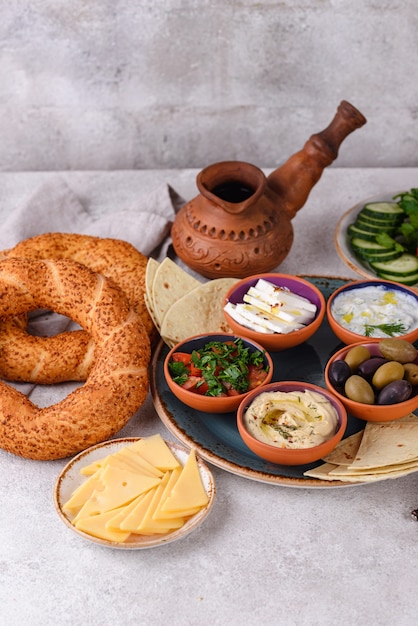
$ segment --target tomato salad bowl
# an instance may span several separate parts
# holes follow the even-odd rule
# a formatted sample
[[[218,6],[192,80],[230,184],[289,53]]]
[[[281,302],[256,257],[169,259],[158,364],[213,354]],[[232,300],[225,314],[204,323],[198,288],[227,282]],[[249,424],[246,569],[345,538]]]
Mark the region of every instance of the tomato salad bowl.
[[[245,396],[253,390],[270,382],[273,374],[273,362],[271,356],[262,346],[255,342],[230,333],[218,333],[193,336],[175,345],[169,352],[164,361],[164,374],[168,387],[179,400],[191,408],[207,413],[226,413],[235,411]]]

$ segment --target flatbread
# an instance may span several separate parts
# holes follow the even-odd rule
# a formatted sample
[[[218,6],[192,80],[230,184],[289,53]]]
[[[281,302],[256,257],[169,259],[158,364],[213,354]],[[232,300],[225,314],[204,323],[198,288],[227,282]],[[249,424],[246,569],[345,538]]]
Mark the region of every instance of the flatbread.
[[[156,316],[154,300],[153,295],[153,286],[156,272],[160,264],[159,262],[152,258],[149,258],[147,263],[145,275],[145,285],[144,300],[149,313],[152,320],[154,324],[158,331],[160,331],[160,327]]]
[[[201,284],[198,280],[191,276],[170,259],[167,256],[159,265],[155,272],[152,287],[152,299],[154,306],[154,311],[158,327],[162,335],[162,325],[166,314],[171,306],[186,294]]]
[[[363,437],[364,430],[362,430],[340,441],[336,448],[323,458],[323,461],[336,465],[349,466],[353,461],[357,453]]]
[[[161,334],[164,340],[173,344],[195,335],[218,332],[232,332],[225,320],[223,312],[223,304],[225,295],[232,285],[239,281],[235,278],[219,278],[199,285],[171,305],[165,315],[161,328]]]
[[[336,475],[334,471],[338,466],[326,463],[311,470],[306,471],[304,474],[305,476],[322,480],[346,482],[355,484],[356,483],[368,483],[397,478],[417,471],[417,468],[413,468],[383,473],[373,473],[358,475],[354,475],[349,473]]]
[[[378,467],[395,465],[416,459],[418,456],[418,420],[416,417],[415,421],[394,421],[383,423],[376,423],[368,422],[357,454],[350,467],[353,469],[370,469]]]

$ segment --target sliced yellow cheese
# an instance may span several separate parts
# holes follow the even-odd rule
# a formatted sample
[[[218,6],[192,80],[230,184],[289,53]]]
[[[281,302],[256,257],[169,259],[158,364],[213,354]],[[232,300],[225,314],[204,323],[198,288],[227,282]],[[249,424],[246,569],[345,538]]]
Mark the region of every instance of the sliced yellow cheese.
[[[180,516],[183,511],[199,507],[206,506],[209,500],[207,493],[202,482],[196,457],[195,450],[192,449],[177,481],[174,486],[171,494],[161,506],[161,511],[166,512],[177,512]]]
[[[136,519],[142,520],[142,518],[145,514],[154,495],[154,489],[151,490],[140,496],[117,512],[115,516],[108,521],[107,526],[108,528],[112,528],[130,532],[129,527],[132,526],[135,530],[137,527]]]
[[[168,472],[161,482],[161,483],[154,491],[154,495],[146,512],[139,524],[137,530],[135,532],[148,535],[153,534],[164,534],[172,530],[180,528],[184,525],[184,518],[180,517],[167,520],[154,520],[153,516],[156,510],[159,506],[162,498],[164,494],[165,488],[169,480],[169,474]]]
[[[88,465],[81,468],[79,473],[86,476],[90,476],[94,474],[97,470],[101,469],[105,466],[106,460],[111,456],[109,455],[105,457],[93,462]]]
[[[120,523],[120,529],[134,533],[139,534],[138,528],[145,516],[150,506],[152,501],[155,496],[155,489],[145,494],[145,498],[141,499],[141,501]]]
[[[80,518],[75,525],[77,529],[93,536],[110,541],[121,543],[125,541],[129,537],[130,533],[126,531],[117,530],[112,528],[107,528],[107,523],[111,517],[115,515],[115,511],[109,511],[107,512],[93,516]]]
[[[115,517],[111,517],[105,526],[109,529],[121,530],[120,526],[121,522],[125,519],[136,506],[152,492],[151,490],[142,494],[129,503],[120,508],[113,511]]]
[[[83,483],[75,489],[70,498],[63,506],[63,510],[71,514],[75,515],[80,508],[82,507],[94,491],[100,491],[104,489],[104,484],[101,478],[103,470],[99,469]]]
[[[109,465],[104,468],[102,475],[102,480],[105,488],[101,491],[94,491],[76,516],[76,520],[89,516],[99,514],[122,506],[130,502],[136,497],[158,485],[162,480],[157,477],[152,477],[137,473],[131,472]]]
[[[159,503],[154,512],[153,517],[154,520],[167,520],[179,517],[178,511],[172,512],[166,512],[161,510],[162,507],[167,498],[170,496],[173,489],[182,471],[182,467],[180,466],[172,471],[170,477]],[[181,511],[181,517],[188,517],[195,514],[201,510],[201,506],[186,510]]]
[[[158,434],[141,439],[130,446],[131,449],[141,454],[141,456],[154,466],[163,471],[170,470],[180,466],[180,464],[160,434]]]
[[[141,471],[154,476],[162,477],[164,472],[160,470],[157,466],[149,462],[142,454],[137,452],[131,447],[125,447],[113,455],[117,458],[123,459],[126,463],[130,464],[133,469],[137,468],[137,471]]]

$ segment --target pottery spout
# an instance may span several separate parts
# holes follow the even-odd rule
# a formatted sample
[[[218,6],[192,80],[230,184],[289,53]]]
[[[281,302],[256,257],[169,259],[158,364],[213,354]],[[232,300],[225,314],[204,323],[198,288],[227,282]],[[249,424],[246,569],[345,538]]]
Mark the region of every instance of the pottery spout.
[[[331,124],[322,132],[312,135],[301,150],[289,158],[286,163],[266,177],[263,171],[253,164],[237,161],[228,161],[212,164],[203,169],[197,177],[198,195],[183,206],[177,214],[171,229],[173,247],[178,257],[192,269],[209,278],[226,277],[243,277],[272,270],[277,267],[289,253],[293,240],[292,218],[305,203],[311,190],[319,179],[324,169],[336,159],[339,147],[346,136],[367,122],[364,116],[348,102],[342,101]]]
[[[286,211],[291,220],[299,209],[303,207],[313,187],[321,177],[323,170],[337,158],[340,145],[348,135],[365,124],[367,120],[356,108],[344,99],[340,104],[332,121],[323,131],[312,135],[301,150],[290,157],[282,166],[271,173],[267,179],[267,185],[279,201],[280,209]]]

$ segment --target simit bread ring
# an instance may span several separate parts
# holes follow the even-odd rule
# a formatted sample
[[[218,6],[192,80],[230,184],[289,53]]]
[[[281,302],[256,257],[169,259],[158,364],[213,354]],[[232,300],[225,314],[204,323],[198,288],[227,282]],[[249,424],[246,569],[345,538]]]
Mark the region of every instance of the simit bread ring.
[[[148,388],[148,368],[150,357],[149,338],[121,289],[110,280],[80,264],[70,260],[44,261],[21,259],[8,259],[0,262],[0,316],[18,314],[39,308],[48,308],[69,317],[81,325],[92,337],[96,346],[96,358],[85,384],[54,405],[40,409],[20,392],[0,381],[0,447],[16,455],[37,460],[49,460],[67,457],[107,439],[120,430],[144,402]]]
[[[9,258],[21,257],[35,259],[70,259],[85,265],[94,271],[113,279],[123,290],[132,306],[141,319],[150,338],[154,338],[156,331],[144,302],[146,264],[148,259],[129,243],[121,240],[74,234],[48,233],[24,240],[11,249],[2,253]],[[40,383],[54,383],[72,380],[77,381],[85,380],[93,361],[94,353],[94,344],[86,331],[73,331],[69,341],[69,332],[50,337],[32,336],[26,332],[27,319],[25,315],[19,318],[12,317],[0,323],[0,376],[6,380]]]

